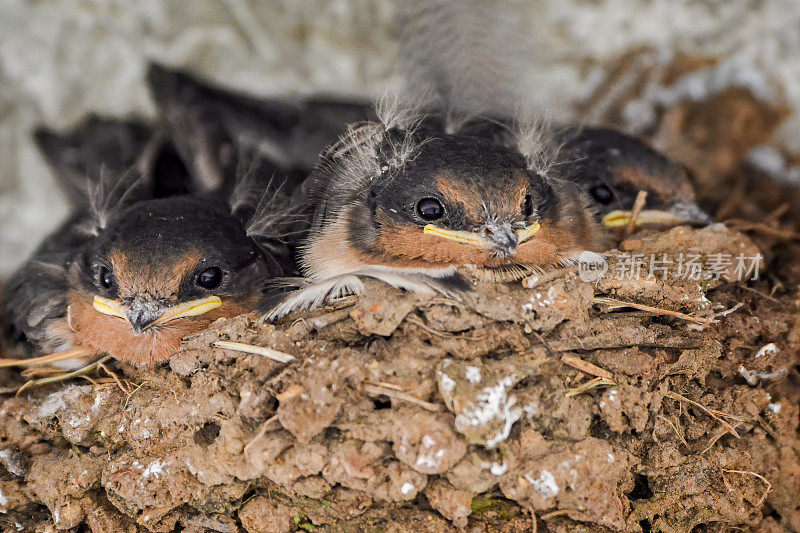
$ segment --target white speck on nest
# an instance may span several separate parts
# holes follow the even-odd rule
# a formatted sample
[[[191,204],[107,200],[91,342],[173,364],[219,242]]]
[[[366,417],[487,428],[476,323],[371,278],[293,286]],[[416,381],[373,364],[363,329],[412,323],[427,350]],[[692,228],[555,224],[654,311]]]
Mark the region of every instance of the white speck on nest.
[[[543,470],[539,478],[535,479],[529,474],[525,474],[525,479],[533,486],[534,490],[546,498],[554,498],[559,492],[559,487],[553,474],[547,470]]]
[[[616,389],[611,389],[609,392],[608,398],[610,402],[615,402],[618,392]]]
[[[436,442],[433,438],[426,434],[422,438],[421,442],[424,447],[429,448],[433,447],[436,443]]]
[[[442,453],[432,454],[421,454],[417,457],[416,466],[421,467],[432,469],[437,469],[441,467],[441,455],[443,455],[443,449],[438,451]]]
[[[522,310],[526,312],[530,312],[533,311],[533,305],[530,303],[526,303],[522,305]]]
[[[401,493],[405,496],[410,494],[415,490],[415,486],[412,483],[406,482],[402,485],[401,489]]]
[[[780,350],[777,347],[774,343],[769,343],[760,348],[756,354],[754,358],[759,358],[761,357],[774,355],[778,354]]]
[[[101,390],[96,394],[93,405],[91,409],[93,412],[97,410],[101,404],[108,394],[111,394],[106,390]]]
[[[472,383],[480,383],[482,377],[480,369],[474,366],[467,366],[465,376],[468,381]]]
[[[147,479],[154,476],[157,480],[164,472],[164,467],[168,464],[165,462],[156,460],[151,463],[146,467],[142,473],[141,478]]]
[[[780,403],[770,403],[768,406],[769,410],[776,414],[780,413],[782,407]]]
[[[37,414],[39,418],[53,418],[58,412],[67,408],[67,402],[71,403],[75,400],[87,390],[89,386],[83,386],[69,385],[62,390],[48,395],[38,409]]]
[[[470,426],[475,427],[485,425],[496,419],[504,421],[503,428],[492,438],[487,440],[486,446],[492,448],[509,436],[512,426],[522,415],[522,409],[513,407],[516,403],[516,398],[507,396],[507,389],[513,385],[515,376],[511,375],[500,380],[496,386],[484,388],[482,393],[477,396],[477,405],[471,409],[465,409],[456,416],[456,427]]]
[[[607,458],[609,463],[613,463],[615,460],[615,458],[613,454],[609,452],[607,454]]]
[[[524,287],[530,289],[532,288],[538,283],[539,279],[537,276],[530,276],[528,277],[523,279],[523,283],[522,281]]]
[[[6,514],[7,510],[8,501],[7,499],[2,492],[2,490],[0,490],[0,504],[3,508],[4,509],[0,509],[0,513]]]
[[[783,378],[787,372],[786,368],[779,369],[773,372],[761,371],[753,371],[746,369],[742,364],[738,368],[738,372],[747,382],[751,386],[756,386],[760,380],[777,380]]]
[[[508,471],[508,466],[505,460],[502,464],[498,464],[493,462],[490,468],[490,473],[496,476],[500,476],[504,474]]]
[[[456,383],[452,378],[446,374],[440,372],[440,382],[443,389],[447,392],[451,392],[455,389]]]

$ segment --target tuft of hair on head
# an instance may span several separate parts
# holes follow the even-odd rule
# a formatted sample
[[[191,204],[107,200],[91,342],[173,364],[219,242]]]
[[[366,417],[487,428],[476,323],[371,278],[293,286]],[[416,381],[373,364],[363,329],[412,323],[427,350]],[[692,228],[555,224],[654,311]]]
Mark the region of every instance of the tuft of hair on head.
[[[99,178],[96,182],[88,178],[86,188],[89,201],[89,207],[95,226],[94,230],[96,234],[105,229],[112,214],[138,198],[144,191],[146,184],[145,176],[135,166],[130,168],[119,176],[111,172],[101,165]]]
[[[562,145],[556,141],[557,136],[551,121],[544,116],[528,109],[517,111],[515,119],[510,131],[512,146],[524,157],[529,170],[547,178],[558,178],[557,169],[563,162]]]
[[[415,93],[386,92],[375,104],[375,110],[379,121],[387,131],[395,129],[404,130],[415,130],[425,117],[425,110],[429,108],[431,102],[436,96],[428,90],[423,90]]]
[[[338,166],[338,175],[349,178],[338,184],[345,189],[351,189],[354,183],[364,184],[390,170],[401,168],[413,155],[422,142],[418,133],[421,126],[426,117],[423,111],[426,100],[424,95],[413,98],[403,98],[397,95],[386,95],[375,104],[379,123],[369,122],[349,125],[346,132],[324,154],[322,167]]]
[[[252,158],[248,164],[245,157],[240,157],[236,181],[228,200],[231,214],[242,222],[247,235],[259,244],[274,242],[286,244],[297,241],[307,233],[309,224],[305,206],[301,203],[293,202],[285,180],[272,175],[267,177],[258,172],[259,161]]]

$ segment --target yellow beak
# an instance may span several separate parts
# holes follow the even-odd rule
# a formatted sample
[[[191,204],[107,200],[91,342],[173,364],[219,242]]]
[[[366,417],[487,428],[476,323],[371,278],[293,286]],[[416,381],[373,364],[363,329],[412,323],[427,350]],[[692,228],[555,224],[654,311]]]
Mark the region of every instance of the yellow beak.
[[[166,313],[153,322],[154,327],[172,320],[181,318],[198,316],[221,306],[222,302],[220,298],[216,296],[211,296],[187,302],[167,308]]]
[[[686,219],[668,211],[656,210],[642,210],[634,223],[638,227],[649,225],[673,225],[687,222]],[[614,210],[603,217],[602,222],[604,226],[610,229],[619,229],[627,226],[632,216],[632,211]]]
[[[127,316],[125,312],[127,308],[122,302],[105,298],[98,295],[95,295],[93,302],[94,309],[103,314],[114,316],[125,319],[127,319]]]
[[[471,231],[453,230],[446,229],[432,224],[428,224],[423,228],[423,233],[434,235],[463,244],[467,244],[483,248],[496,248],[496,243],[483,237],[477,233]],[[524,229],[516,230],[520,245],[528,240],[540,230],[540,224],[538,221]]]
[[[519,237],[519,244],[522,244],[534,236],[541,228],[540,224],[538,221],[533,224],[521,230],[518,230],[517,233]]]
[[[149,325],[149,327],[157,326],[176,319],[198,316],[221,306],[222,302],[220,298],[216,296],[209,296],[207,297],[183,303],[173,306],[166,307],[163,314]],[[117,317],[128,320],[128,314],[129,306],[120,301],[112,300],[96,295],[93,301],[93,305],[94,309],[103,314]]]

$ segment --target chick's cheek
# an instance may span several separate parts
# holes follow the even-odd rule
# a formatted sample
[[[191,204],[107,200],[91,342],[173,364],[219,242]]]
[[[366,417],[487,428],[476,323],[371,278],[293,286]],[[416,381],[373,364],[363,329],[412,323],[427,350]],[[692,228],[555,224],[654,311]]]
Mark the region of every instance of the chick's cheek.
[[[570,252],[576,248],[574,235],[565,231],[543,226],[532,238],[518,246],[515,262],[522,265],[537,266],[552,266],[557,264]]]
[[[384,254],[387,259],[384,263],[394,266],[431,266],[431,264],[448,265],[483,264],[495,260],[491,251],[486,249],[449,240],[437,235],[425,234],[420,226],[401,227],[396,225],[387,225],[382,227],[377,244],[377,249]]]
[[[74,292],[70,295],[70,322],[75,344],[97,353],[107,353],[120,360],[139,366],[163,362],[178,351],[183,338],[203,330],[219,318],[236,316],[247,311],[249,303],[246,298],[235,303],[229,302],[200,316],[177,319],[137,335],[127,320],[98,312],[92,305],[93,299],[91,295]]]

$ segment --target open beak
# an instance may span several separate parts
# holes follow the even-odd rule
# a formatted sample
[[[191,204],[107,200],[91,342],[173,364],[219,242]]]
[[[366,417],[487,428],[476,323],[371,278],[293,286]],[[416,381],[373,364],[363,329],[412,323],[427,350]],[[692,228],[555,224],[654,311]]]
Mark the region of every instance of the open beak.
[[[507,223],[500,224],[487,221],[478,231],[470,231],[452,230],[429,224],[424,227],[423,233],[434,235],[463,244],[467,244],[482,248],[496,250],[508,255],[514,255],[518,246],[533,237],[540,230],[540,224],[537,222],[523,229],[515,230]]]
[[[710,224],[714,221],[695,204],[690,202],[677,202],[666,210],[652,209],[642,209],[635,221],[635,227],[652,226],[667,226],[686,225],[701,226]],[[602,222],[604,226],[610,229],[617,229],[626,227],[631,219],[633,211],[616,210],[610,212],[603,217]]]
[[[147,299],[141,300],[137,298],[130,304],[126,304],[120,301],[112,300],[96,295],[93,302],[94,309],[101,313],[125,319],[129,321],[135,333],[140,333],[152,327],[159,326],[176,319],[198,316],[221,306],[222,302],[218,296],[211,296],[175,305],[165,305],[153,300]]]

